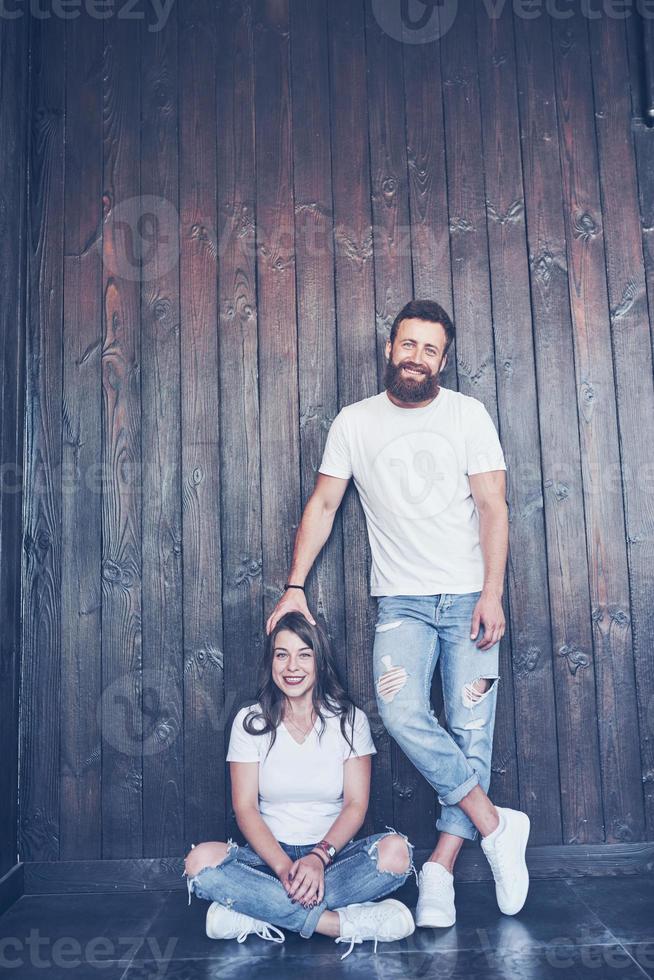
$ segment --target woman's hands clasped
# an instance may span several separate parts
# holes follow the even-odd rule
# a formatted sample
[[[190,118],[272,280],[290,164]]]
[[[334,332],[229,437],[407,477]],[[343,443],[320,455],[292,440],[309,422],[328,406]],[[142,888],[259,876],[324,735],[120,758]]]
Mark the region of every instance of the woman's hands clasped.
[[[310,853],[293,862],[288,871],[281,879],[289,897],[294,901],[298,902],[307,908],[320,904],[324,896],[324,878],[325,864],[318,854]]]

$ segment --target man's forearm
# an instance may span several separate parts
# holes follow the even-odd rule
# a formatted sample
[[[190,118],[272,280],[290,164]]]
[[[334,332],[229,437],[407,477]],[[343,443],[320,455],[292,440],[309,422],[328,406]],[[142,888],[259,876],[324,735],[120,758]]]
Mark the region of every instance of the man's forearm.
[[[303,586],[316,558],[329,537],[334,522],[335,512],[327,510],[319,499],[311,497],[306,505],[296,535],[291,567],[287,581]]]
[[[479,510],[479,520],[480,544],[484,561],[484,578],[483,591],[495,593],[501,599],[503,592],[504,576],[508,552],[508,509],[506,503],[487,505]]]

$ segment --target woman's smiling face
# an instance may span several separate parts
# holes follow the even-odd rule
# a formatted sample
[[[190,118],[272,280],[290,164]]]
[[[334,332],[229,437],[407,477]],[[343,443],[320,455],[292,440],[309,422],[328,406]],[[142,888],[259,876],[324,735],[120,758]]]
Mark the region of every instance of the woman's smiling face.
[[[275,637],[272,662],[272,678],[277,687],[289,698],[298,698],[311,692],[315,685],[316,677],[314,651],[297,634],[287,629],[282,629]]]

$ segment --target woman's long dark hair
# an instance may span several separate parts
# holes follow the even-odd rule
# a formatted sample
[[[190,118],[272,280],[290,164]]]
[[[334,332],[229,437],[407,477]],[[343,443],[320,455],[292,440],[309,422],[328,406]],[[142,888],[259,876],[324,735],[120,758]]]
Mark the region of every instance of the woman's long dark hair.
[[[257,698],[260,710],[254,705],[243,721],[244,729],[252,735],[271,735],[270,750],[276,738],[277,728],[282,720],[286,697],[273,680],[272,671],[276,637],[283,630],[289,630],[298,636],[314,653],[316,681],[312,691],[313,711],[321,721],[319,737],[323,734],[325,727],[324,711],[339,715],[342,734],[354,753],[353,736],[355,705],[346,692],[340,680],[330,642],[325,632],[319,624],[313,625],[299,612],[291,612],[282,616],[266,639],[260,674],[260,684]],[[350,730],[350,735],[346,730],[346,724]]]

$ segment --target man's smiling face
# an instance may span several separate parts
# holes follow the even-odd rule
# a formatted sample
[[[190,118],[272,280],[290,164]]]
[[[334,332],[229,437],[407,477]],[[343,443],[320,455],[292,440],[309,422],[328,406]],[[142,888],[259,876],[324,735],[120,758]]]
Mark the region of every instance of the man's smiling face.
[[[384,383],[387,390],[395,401],[415,405],[432,400],[438,394],[440,373],[445,367],[447,356],[444,352],[447,342],[447,334],[442,324],[418,319],[407,319],[400,322],[392,347],[389,340],[386,344],[387,362]]]

